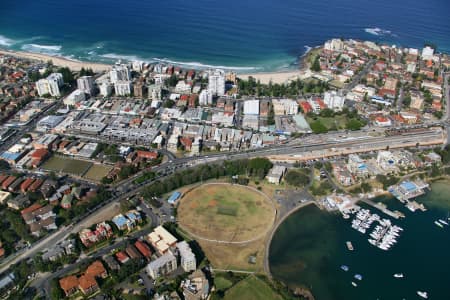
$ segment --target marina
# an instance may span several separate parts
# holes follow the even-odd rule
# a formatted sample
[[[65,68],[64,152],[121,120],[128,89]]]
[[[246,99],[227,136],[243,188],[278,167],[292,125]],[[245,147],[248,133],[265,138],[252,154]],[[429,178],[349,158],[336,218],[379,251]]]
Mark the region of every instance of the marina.
[[[401,227],[392,224],[392,222],[388,219],[383,219],[377,214],[371,214],[370,209],[361,209],[356,212],[355,218],[352,220],[351,227],[360,233],[365,234],[371,228],[373,223],[376,222],[378,223],[370,234],[368,241],[371,245],[375,246],[383,250],[388,250],[397,243],[397,240],[403,230]],[[443,225],[439,223],[441,226]]]
[[[271,269],[276,276],[291,286],[303,284],[314,287],[312,291],[316,299],[335,300],[346,299],[350,300],[369,299],[428,299],[418,296],[417,291],[426,292],[429,299],[447,299],[450,291],[447,281],[450,275],[450,262],[447,257],[450,250],[450,241],[446,238],[450,227],[440,222],[443,229],[434,224],[434,221],[442,220],[450,224],[449,217],[450,205],[448,201],[450,186],[448,181],[439,181],[432,184],[432,190],[414,201],[426,204],[428,210],[423,213],[412,213],[399,201],[388,196],[379,197],[372,200],[377,203],[385,203],[392,211],[398,210],[405,214],[405,218],[397,220],[386,216],[361,202],[354,208],[345,212],[350,217],[346,220],[339,214],[322,211],[315,207],[306,208],[293,215],[280,230],[271,249]],[[380,220],[390,219],[391,227],[397,225],[405,230],[398,232],[397,242],[387,252],[370,244],[367,239],[374,239],[370,235],[377,225],[385,227],[378,221],[374,221],[364,235],[350,226],[357,213],[366,208],[371,216],[375,213],[380,216]],[[346,246],[347,240],[352,243],[354,250],[350,252]],[[354,274],[361,274],[364,278],[360,281],[354,278]],[[423,255],[433,249],[432,255]],[[346,272],[340,267],[347,265]],[[293,264],[301,266],[294,269]],[[380,290],[380,286],[386,287]]]

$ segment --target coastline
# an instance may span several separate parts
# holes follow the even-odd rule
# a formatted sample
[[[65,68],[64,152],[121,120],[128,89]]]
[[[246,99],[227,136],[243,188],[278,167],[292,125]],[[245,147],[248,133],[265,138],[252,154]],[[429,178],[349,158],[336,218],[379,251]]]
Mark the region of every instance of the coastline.
[[[96,72],[102,72],[110,70],[112,65],[108,64],[73,60],[64,57],[38,53],[22,51],[13,51],[0,48],[0,54],[26,59],[36,60],[44,62],[51,60],[55,66],[63,67],[67,67],[74,71],[78,71],[82,68],[89,68]],[[278,71],[270,72],[238,74],[237,75],[238,78],[246,79],[250,76],[264,84],[268,84],[270,82],[278,84],[282,84],[293,80],[300,79],[308,73],[299,69],[297,70]],[[309,55],[305,55],[299,59],[302,61]],[[302,66],[301,62],[300,66]]]
[[[54,56],[45,54],[29,52],[21,51],[14,51],[2,49],[0,47],[0,54],[8,55],[24,59],[36,60],[46,62],[51,60],[55,66],[63,67],[67,67],[74,71],[78,71],[82,68],[89,68],[96,72],[101,72],[109,70],[111,67],[111,65],[98,63],[88,62],[82,61],[72,60],[59,56]]]

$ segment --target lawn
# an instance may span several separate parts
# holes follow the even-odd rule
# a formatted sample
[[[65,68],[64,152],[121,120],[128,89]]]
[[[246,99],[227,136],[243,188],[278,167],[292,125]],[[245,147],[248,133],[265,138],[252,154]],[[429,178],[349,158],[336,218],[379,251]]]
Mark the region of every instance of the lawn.
[[[280,300],[283,298],[278,294],[267,284],[265,282],[254,276],[250,275],[245,279],[236,284],[235,286],[228,290],[225,294],[224,300],[240,299],[245,300],[257,300],[261,299],[268,300]]]
[[[89,180],[100,182],[103,177],[104,177],[111,171],[112,167],[107,165],[93,164],[85,174],[83,177]]]
[[[56,156],[52,156],[43,166],[43,168],[50,171],[61,172],[79,176],[81,176],[92,166],[91,162]]]
[[[225,278],[220,276],[221,275],[217,275],[214,279],[214,284],[217,290],[225,290],[232,286],[233,283],[229,280]]]
[[[185,194],[178,208],[178,216],[181,227],[197,236],[209,239],[232,241],[245,241],[261,235],[268,231],[273,223],[274,215],[274,209],[270,201],[260,194],[253,190],[243,186],[226,184],[225,185],[215,184],[201,186]]]
[[[318,116],[313,118],[307,117],[307,121],[310,125],[312,122],[319,121],[329,130],[335,130],[335,128],[340,129],[345,129],[348,121],[347,117],[344,115],[336,115],[333,117],[324,117]]]
[[[275,210],[272,201],[256,191],[244,186],[225,184],[200,185],[202,186],[189,190],[184,190],[184,195],[180,201],[177,211],[178,222],[182,230],[198,241],[212,265],[216,268],[263,272],[263,261],[267,234],[272,227],[275,219]],[[250,256],[256,254],[256,263],[251,265],[248,261]],[[237,242],[243,242],[238,244],[232,243],[218,243],[213,240]]]

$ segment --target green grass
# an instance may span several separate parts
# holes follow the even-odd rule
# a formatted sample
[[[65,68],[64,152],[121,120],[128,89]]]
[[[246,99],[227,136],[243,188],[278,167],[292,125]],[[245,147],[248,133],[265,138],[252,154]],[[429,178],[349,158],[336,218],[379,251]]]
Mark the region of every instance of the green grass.
[[[322,117],[318,116],[314,118],[307,117],[307,123],[311,123],[318,120],[319,121],[329,130],[334,129],[337,125],[337,129],[345,129],[348,121],[347,117],[342,115],[337,115],[333,117]]]
[[[87,179],[95,181],[99,181],[104,177],[111,171],[112,167],[110,166],[105,165],[93,164],[85,174],[83,177]]]
[[[278,294],[269,286],[263,281],[251,275],[238,283],[233,287],[226,292],[224,299],[227,300],[239,299],[244,300],[258,300],[262,299],[267,300],[280,300],[283,298]]]
[[[68,158],[63,157],[53,156],[43,165],[43,168],[51,171],[67,173],[79,176],[83,175],[92,165],[92,163],[84,161]]]
[[[216,276],[214,279],[214,284],[217,290],[223,290],[223,291],[231,287],[233,284],[231,281],[225,278],[220,276]]]
[[[217,210],[217,214],[225,215],[230,216],[237,216],[238,210],[238,208],[237,207],[225,206],[221,206],[223,205],[219,206]]]

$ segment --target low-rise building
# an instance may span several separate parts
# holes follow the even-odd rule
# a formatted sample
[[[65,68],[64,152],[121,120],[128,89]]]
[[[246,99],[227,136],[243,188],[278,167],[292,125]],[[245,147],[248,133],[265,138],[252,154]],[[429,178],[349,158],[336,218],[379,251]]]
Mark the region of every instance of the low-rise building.
[[[177,243],[177,246],[180,257],[181,265],[185,272],[188,272],[196,270],[196,260],[195,256],[190,247],[186,241],[182,241],[182,242]]]
[[[270,183],[276,184],[278,185],[281,181],[282,178],[286,172],[287,168],[284,166],[278,165],[274,165],[267,175],[266,178]]]
[[[148,264],[146,268],[147,274],[154,279],[156,279],[162,276],[170,273],[176,270],[177,268],[177,260],[175,256],[170,252],[168,252],[163,255]]]

